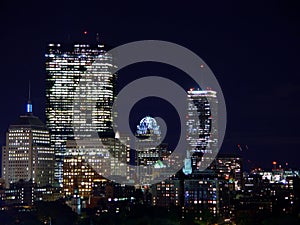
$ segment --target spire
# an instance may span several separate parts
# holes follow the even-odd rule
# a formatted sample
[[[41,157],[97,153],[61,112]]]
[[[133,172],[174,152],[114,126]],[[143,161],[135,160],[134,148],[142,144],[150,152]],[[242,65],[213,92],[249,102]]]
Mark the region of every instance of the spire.
[[[31,92],[30,88],[31,90],[30,84],[30,80],[29,82],[28,86],[29,84],[28,93],[28,101],[30,101],[31,97]]]
[[[99,33],[97,33],[96,36],[96,42],[99,43],[100,41]]]
[[[184,166],[182,170],[185,175],[188,175],[192,173],[192,164],[191,159],[190,152],[188,149],[187,152],[186,157],[184,161]]]
[[[28,113],[32,113],[32,109],[31,96],[31,91],[30,80],[29,82],[28,95],[28,99],[26,107],[26,112]]]

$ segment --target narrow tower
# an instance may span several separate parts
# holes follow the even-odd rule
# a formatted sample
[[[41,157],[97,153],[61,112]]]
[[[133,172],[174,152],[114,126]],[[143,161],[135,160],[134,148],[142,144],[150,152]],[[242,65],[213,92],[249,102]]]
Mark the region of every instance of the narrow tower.
[[[50,146],[50,135],[48,130],[39,118],[33,115],[32,110],[32,104],[30,100],[30,87],[29,90],[28,102],[26,105],[26,114],[19,117],[15,122],[10,125],[6,134],[6,144],[2,149],[2,176],[5,180],[5,184],[7,188],[13,183],[17,182],[20,180],[28,181],[30,180],[38,186],[52,185],[53,181],[54,159],[54,151]]]

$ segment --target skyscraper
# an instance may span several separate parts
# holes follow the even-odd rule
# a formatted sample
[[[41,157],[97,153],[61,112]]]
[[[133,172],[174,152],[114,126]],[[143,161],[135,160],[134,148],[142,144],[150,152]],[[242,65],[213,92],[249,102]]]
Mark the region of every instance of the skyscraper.
[[[161,136],[161,132],[160,127],[157,122],[153,117],[147,116],[142,119],[137,127],[135,143],[134,142],[135,148],[135,152],[134,163],[138,168],[138,173],[134,175],[136,175],[142,185],[147,185],[151,183],[154,177],[158,177],[162,171],[158,172],[160,168],[164,168],[167,166],[162,163],[163,159],[169,156],[170,152],[167,151],[167,144],[160,142],[162,141]]]
[[[72,46],[57,44],[49,44],[46,55],[46,70],[47,74],[46,81],[46,123],[50,130],[51,138],[51,145],[55,151],[55,178],[59,185],[62,186],[63,178],[63,161],[66,150],[66,141],[74,139],[74,132],[79,131],[83,136],[88,137],[92,127],[95,128],[100,136],[112,136],[112,121],[111,110],[115,96],[115,74],[111,74],[111,68],[114,66],[112,57],[106,54],[104,45],[97,44],[93,45],[85,44],[76,44]],[[80,113],[93,115],[89,120],[85,116],[81,117],[79,113],[75,114],[74,107],[74,102],[84,98],[84,101],[80,107]],[[97,102],[97,105],[84,104],[84,102]],[[83,96],[79,96],[80,90],[86,90]],[[87,85],[78,85],[83,83]]]
[[[143,165],[145,166],[150,165],[154,165],[161,157],[160,149],[158,148],[153,144],[158,143],[159,143],[161,134],[160,127],[157,123],[155,119],[149,116],[146,116],[141,120],[139,125],[137,125],[136,138],[137,136],[136,142],[135,140],[136,151],[136,155],[135,164],[138,165]]]
[[[215,91],[209,90],[196,90],[190,89],[187,93],[187,123],[187,141],[189,149],[187,149],[187,156],[185,161],[185,165],[182,171],[186,174],[189,174],[193,171],[208,167],[213,160],[218,150],[217,118],[213,118],[213,115],[216,115],[217,109],[217,96]]]
[[[26,109],[26,114],[20,116],[18,120],[10,125],[6,135],[6,146],[3,147],[2,158],[2,177],[4,178],[7,188],[12,183],[22,180],[27,181],[31,180],[39,186],[51,185],[53,182],[54,156],[54,151],[50,145],[50,136],[49,131],[39,118],[33,115],[32,110],[32,105],[29,100]]]

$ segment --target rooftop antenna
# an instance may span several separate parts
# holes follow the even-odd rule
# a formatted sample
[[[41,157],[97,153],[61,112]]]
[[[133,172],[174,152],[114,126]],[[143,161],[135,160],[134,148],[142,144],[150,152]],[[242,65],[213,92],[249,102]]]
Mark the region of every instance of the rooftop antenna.
[[[100,37],[98,32],[96,35],[96,42],[99,43],[100,41]]]
[[[28,91],[28,99],[26,107],[26,112],[28,113],[32,113],[32,109],[31,96],[31,87],[30,82],[29,80],[29,84],[28,88],[29,86]]]
[[[29,83],[28,86],[29,84],[28,93],[28,101],[30,101],[31,97],[31,89],[30,91],[31,87],[30,81],[29,79]]]

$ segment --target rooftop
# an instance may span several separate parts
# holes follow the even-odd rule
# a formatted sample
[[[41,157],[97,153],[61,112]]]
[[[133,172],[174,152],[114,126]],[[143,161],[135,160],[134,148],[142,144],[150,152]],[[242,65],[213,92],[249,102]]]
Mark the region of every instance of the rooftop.
[[[42,128],[46,129],[46,127],[44,123],[37,117],[35,116],[31,113],[27,113],[26,115],[21,115],[15,122],[10,125],[10,128],[19,127],[31,127]]]

